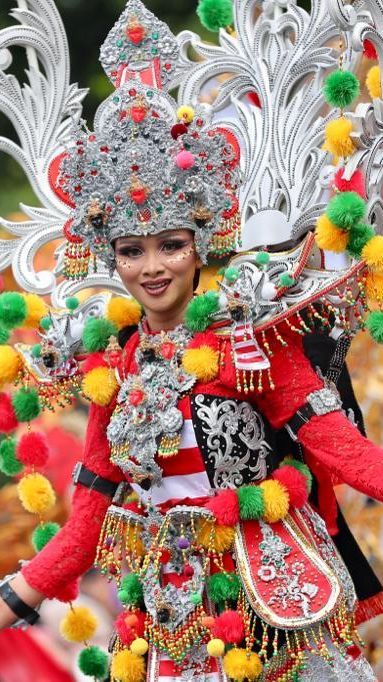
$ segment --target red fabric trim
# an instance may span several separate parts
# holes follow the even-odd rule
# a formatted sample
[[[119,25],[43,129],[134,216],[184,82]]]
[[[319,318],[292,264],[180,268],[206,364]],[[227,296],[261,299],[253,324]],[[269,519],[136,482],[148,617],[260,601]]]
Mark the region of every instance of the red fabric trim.
[[[157,459],[163,471],[163,476],[165,477],[179,475],[185,475],[199,473],[205,471],[205,467],[200,450],[196,447],[192,448],[180,449],[176,456],[167,458],[161,457]]]
[[[380,591],[375,595],[359,602],[356,611],[356,626],[383,613],[383,591]]]
[[[179,676],[179,669],[173,661],[169,660],[160,661],[159,670],[159,676]],[[212,673],[218,671],[218,666],[217,662],[214,658],[210,657],[209,662],[208,668],[205,672]]]
[[[163,514],[167,512],[170,509],[178,505],[191,506],[198,506],[203,508],[212,497],[205,497],[188,498],[172,498],[161,504],[157,505],[157,508],[159,508]]]

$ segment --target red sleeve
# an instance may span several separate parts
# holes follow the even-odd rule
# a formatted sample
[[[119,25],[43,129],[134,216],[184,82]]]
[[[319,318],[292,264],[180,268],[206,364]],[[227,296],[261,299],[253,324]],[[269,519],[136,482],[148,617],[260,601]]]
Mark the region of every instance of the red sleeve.
[[[324,473],[330,476],[333,483],[343,482],[364,493],[383,502],[383,449],[373,444],[354,427],[342,412],[338,411],[311,418],[298,432],[298,439],[304,449],[306,461],[315,474],[320,475]],[[289,344],[283,348],[274,338],[270,343],[273,354],[271,358],[271,376],[276,388],[272,391],[268,382],[264,381],[263,394],[253,393],[255,403],[274,428],[281,429],[306,401],[308,394],[323,387],[323,383],[315,373],[304,353],[301,337],[293,333],[284,335]]]
[[[87,488],[79,484],[76,488],[73,498],[71,514],[66,524],[59,532],[22,570],[22,574],[30,586],[47,597],[52,598],[69,583],[86,572],[93,564],[98,540],[105,513],[111,502],[109,498],[98,492]],[[120,470],[110,463],[108,442],[106,436],[106,430],[113,407],[100,407],[92,404],[90,410],[83,460],[84,465],[95,473],[116,483],[124,479]]]

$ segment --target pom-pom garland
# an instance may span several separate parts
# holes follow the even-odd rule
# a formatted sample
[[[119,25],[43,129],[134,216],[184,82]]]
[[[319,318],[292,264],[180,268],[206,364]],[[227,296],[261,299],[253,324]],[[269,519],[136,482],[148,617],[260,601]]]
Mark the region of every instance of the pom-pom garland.
[[[21,387],[14,395],[12,399],[13,407],[17,418],[19,422],[29,422],[38,417],[41,411],[41,405],[37,390],[33,388],[25,387]]]
[[[15,414],[10,395],[6,393],[0,393],[0,433],[6,434],[11,432],[15,430],[18,426],[18,422]]]
[[[335,156],[338,157],[347,157],[352,155],[355,150],[355,146],[351,137],[352,128],[352,124],[350,120],[343,116],[341,118],[331,121],[326,125],[325,132],[325,141],[324,148]]]
[[[213,292],[210,291],[194,298],[189,304],[186,310],[185,318],[187,327],[192,331],[204,331],[211,324],[211,317],[219,308],[219,297],[217,292],[213,291]]]
[[[6,344],[9,340],[10,336],[10,332],[4,325],[0,325],[0,343],[1,345]]]
[[[9,329],[12,329],[21,326],[25,321],[27,317],[27,304],[23,295],[17,292],[5,292],[0,295],[0,323]]]
[[[366,277],[365,286],[365,290],[367,298],[381,303],[383,302],[383,274],[373,273],[375,272],[369,272]]]
[[[97,679],[103,680],[107,677],[108,671],[108,656],[100,647],[92,645],[82,650],[79,655],[78,662],[78,666],[80,670],[84,675],[96,678]]]
[[[24,508],[31,513],[35,513],[41,515],[51,509],[55,503],[55,494],[51,484],[46,477],[38,473],[30,473],[23,477],[18,484],[18,494],[21,502]]]
[[[23,326],[26,327],[36,329],[39,327],[41,319],[47,314],[48,308],[45,302],[41,297],[36,294],[32,294],[23,294],[24,299],[26,304],[26,318],[23,323]]]
[[[239,613],[237,611],[229,610],[225,610],[215,619],[212,631],[213,637],[221,639],[224,643],[233,644],[239,644],[245,637],[245,632],[243,620]]]
[[[197,543],[206,549],[212,549],[219,553],[227,551],[232,547],[234,541],[235,531],[232,526],[216,525],[216,520],[204,519],[198,522],[196,537]]]
[[[108,304],[106,312],[106,316],[109,321],[116,325],[119,330],[125,327],[137,325],[142,317],[142,309],[139,303],[132,298],[120,297],[113,297]]]
[[[276,480],[265,480],[259,484],[263,492],[265,509],[264,509],[263,518],[269,523],[274,523],[284,518],[288,514],[290,500],[286,488]]]
[[[351,191],[356,193],[363,199],[367,198],[366,197],[365,179],[361,170],[357,169],[348,180],[343,177],[344,171],[344,167],[339,168],[334,177],[334,184],[335,188],[342,192]]]
[[[237,574],[230,572],[224,573],[216,573],[210,576],[207,581],[207,589],[210,598],[214,604],[220,604],[226,601],[236,601],[240,591],[240,581]]]
[[[366,327],[374,341],[378,343],[383,343],[383,311],[376,310],[371,312],[368,316],[366,320]]]
[[[42,467],[47,463],[49,456],[49,448],[47,438],[43,433],[37,432],[28,432],[21,437],[17,447],[17,457],[24,465],[29,466]]]
[[[263,490],[258,486],[253,486],[249,485],[247,486],[243,486],[236,491],[238,496],[240,512],[240,516],[242,520],[255,520],[261,518],[264,512],[264,497]]]
[[[349,235],[347,231],[341,230],[334,225],[329,219],[326,214],[318,217],[315,235],[317,245],[321,249],[338,253],[344,252],[346,250],[349,238]]]
[[[120,589],[118,594],[120,599],[122,603],[127,604],[134,606],[137,606],[142,603],[143,599],[143,589],[142,584],[138,577],[135,573],[130,573],[122,578]]]
[[[238,522],[240,517],[239,510],[239,496],[235,490],[222,490],[220,493],[213,497],[206,506],[214,515],[219,525],[235,526]]]
[[[38,552],[45,547],[46,544],[57,534],[60,529],[59,524],[54,522],[47,522],[36,527],[32,534],[32,544],[36,552]]]
[[[219,369],[219,352],[207,345],[202,345],[198,348],[187,349],[183,354],[182,365],[186,372],[196,376],[197,380],[206,383],[212,381],[217,377]]]
[[[227,676],[237,682],[243,682],[246,680],[252,682],[258,678],[262,671],[262,663],[257,653],[245,650],[245,649],[234,648],[227,652],[223,660],[223,667]]]
[[[113,369],[106,367],[96,367],[87,373],[84,377],[82,383],[82,393],[93,403],[101,406],[105,406],[109,404],[114,396],[118,388],[118,384]]]
[[[366,86],[370,95],[371,99],[381,98],[382,94],[381,85],[381,79],[380,68],[377,64],[368,71],[366,79]]]
[[[362,252],[367,243],[375,236],[375,232],[373,227],[369,225],[360,223],[356,225],[351,228],[348,234],[348,239],[347,250],[350,255],[354,258],[358,260],[361,258]]]
[[[68,297],[65,302],[65,304],[68,310],[72,312],[73,311],[77,309],[79,307],[80,303],[79,299],[76,297]]]
[[[362,257],[371,270],[383,274],[383,235],[376,235],[368,241],[366,245],[362,248]]]
[[[221,639],[217,637],[212,639],[208,642],[206,646],[208,655],[214,657],[222,657],[225,652],[225,642]]]
[[[335,195],[330,201],[327,207],[326,213],[330,221],[336,226],[345,230],[349,230],[363,219],[366,207],[365,202],[359,195],[354,192],[342,192]]]
[[[19,354],[12,346],[4,345],[0,345],[0,385],[2,386],[15,380],[22,367],[22,362]]]
[[[137,637],[131,644],[130,647],[130,651],[134,654],[141,656],[144,656],[147,652],[149,648],[149,644],[148,644],[147,640],[141,637]]]
[[[285,487],[288,492],[290,505],[297,508],[300,508],[306,504],[308,500],[308,492],[306,479],[303,474],[299,472],[295,467],[285,465],[279,468],[272,474],[273,479],[277,481]]]
[[[16,454],[16,442],[14,438],[8,437],[1,441],[0,446],[0,470],[6,475],[11,477],[16,475],[20,473],[23,469],[23,464],[17,459]]]
[[[108,345],[109,340],[112,335],[117,336],[118,330],[117,326],[110,320],[102,318],[90,318],[86,323],[83,333],[82,339],[85,350],[91,352],[105,350]]]
[[[203,26],[208,30],[214,32],[219,32],[220,28],[225,28],[229,26],[233,23],[233,7],[232,0],[200,0],[197,9],[197,14]]]
[[[70,608],[66,614],[62,619],[59,626],[61,635],[69,642],[82,642],[87,641],[93,637],[98,625],[98,620],[90,610],[84,606],[76,606]]]
[[[340,69],[330,73],[324,81],[323,92],[326,100],[331,106],[343,109],[349,106],[353,101],[359,95],[360,89],[358,78],[350,71]]]
[[[115,654],[112,659],[111,670],[111,678],[117,680],[120,682],[145,682],[146,676],[146,667],[144,658],[134,653],[127,649],[123,649]]]
[[[310,469],[302,462],[292,457],[286,457],[283,461],[281,466],[291,466],[295,468],[305,477],[306,481],[307,488],[309,493],[311,492],[313,478]]]

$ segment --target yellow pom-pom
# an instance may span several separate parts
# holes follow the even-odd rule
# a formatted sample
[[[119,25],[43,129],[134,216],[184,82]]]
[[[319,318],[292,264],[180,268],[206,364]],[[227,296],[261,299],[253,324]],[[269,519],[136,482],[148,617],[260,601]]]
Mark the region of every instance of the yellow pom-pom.
[[[198,544],[207,549],[209,548],[214,550],[217,552],[223,552],[229,550],[234,542],[235,530],[232,526],[217,525],[215,521],[207,519],[203,519],[198,522],[197,527],[196,539]]]
[[[121,297],[112,297],[107,307],[106,314],[107,319],[115,323],[119,330],[127,326],[137,325],[142,317],[142,309],[138,302],[131,298]]]
[[[131,643],[130,648],[131,652],[139,656],[144,656],[147,652],[149,647],[148,643],[145,639],[138,637]]]
[[[383,274],[383,235],[376,235],[370,239],[364,247],[362,251],[362,258],[371,269],[375,272],[377,271]]]
[[[27,317],[23,325],[25,327],[33,328],[37,328],[40,324],[40,320],[47,315],[48,308],[44,300],[39,296],[35,294],[23,294],[23,296],[27,306]]]
[[[18,484],[18,492],[19,498],[23,506],[28,512],[42,515],[54,506],[56,500],[55,493],[49,480],[41,474],[37,473],[32,473],[23,477]]]
[[[258,678],[262,671],[262,667],[263,667],[258,655],[254,652],[247,652],[246,650],[234,648],[227,652],[223,660],[223,664],[224,670],[228,677],[238,682],[243,682],[245,679],[252,682]]]
[[[194,120],[195,113],[194,109],[191,106],[185,105],[178,108],[177,113],[177,118],[185,123],[190,123]]]
[[[211,640],[206,645],[209,656],[218,657],[224,656],[223,655],[225,651],[225,644],[222,639],[215,638]]]
[[[74,642],[81,642],[86,641],[92,638],[97,628],[98,624],[97,618],[94,615],[87,607],[81,606],[76,607],[72,607],[61,620],[59,628],[61,634],[67,641]]]
[[[366,292],[367,298],[373,301],[382,302],[383,300],[383,275],[375,272],[368,272],[366,279]]]
[[[111,667],[111,678],[117,682],[145,682],[146,676],[146,667],[144,658],[135,654],[127,649],[120,651],[113,656]]]
[[[0,345],[0,386],[14,381],[22,367],[22,361],[20,355],[13,347],[6,345]]]
[[[201,347],[186,350],[183,356],[182,364],[186,372],[190,374],[195,375],[198,380],[205,383],[213,380],[217,377],[219,368],[219,353],[211,347],[203,344]]]
[[[355,151],[355,147],[350,135],[352,131],[352,124],[350,120],[345,117],[341,117],[341,118],[331,121],[326,125],[325,132],[325,140],[324,149],[328,150],[331,153],[338,157],[346,157],[351,155]]]
[[[105,406],[110,403],[118,388],[118,384],[113,370],[106,367],[99,367],[89,371],[84,377],[82,383],[82,390],[85,396],[91,400],[94,403],[101,406]]]
[[[347,231],[340,230],[330,221],[326,214],[318,217],[315,235],[317,244],[320,249],[326,250],[338,253],[345,251],[347,247],[349,236]]]
[[[262,488],[264,496],[264,513],[263,517],[267,522],[272,523],[280,520],[286,517],[289,509],[289,496],[286,489],[279,481],[273,480],[266,480],[261,483],[260,486]]]
[[[381,87],[381,81],[380,66],[376,65],[369,69],[367,74],[366,81],[366,86],[368,90],[369,94],[372,99],[381,98],[382,94]]]

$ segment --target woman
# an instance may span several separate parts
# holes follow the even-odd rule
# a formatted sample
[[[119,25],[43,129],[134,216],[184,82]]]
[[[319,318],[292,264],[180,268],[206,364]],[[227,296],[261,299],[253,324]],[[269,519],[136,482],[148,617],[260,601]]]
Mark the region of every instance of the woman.
[[[84,365],[84,390],[92,400],[83,465],[77,472],[72,514],[64,529],[14,578],[0,588],[0,621],[3,626],[13,622],[16,614],[33,621],[33,609],[44,597],[53,598],[93,564],[95,557],[102,571],[117,580],[124,609],[113,644],[112,679],[127,682],[166,680],[312,680],[375,679],[356,643],[354,625],[356,602],[353,584],[320,516],[306,503],[311,481],[310,467],[320,481],[319,503],[333,531],[335,519],[332,483],[343,481],[382,501],[382,451],[360,435],[341,412],[341,404],[312,369],[303,351],[300,314],[274,323],[277,290],[265,273],[266,257],[248,256],[249,265],[226,269],[221,296],[214,291],[193,300],[196,277],[208,254],[230,250],[238,219],[238,144],[230,132],[212,126],[205,112],[182,107],[176,121],[173,102],[161,92],[136,80],[123,84],[101,109],[93,134],[79,126],[74,143],[62,163],[58,183],[74,210],[65,236],[82,241],[111,268],[116,267],[124,285],[145,312],[137,324],[120,335],[121,353],[113,341],[89,356]],[[276,430],[287,426],[302,448],[307,465],[298,459],[278,460],[269,424]],[[106,387],[91,381],[92,372],[101,367],[111,367],[118,382]],[[272,321],[260,334],[247,323],[254,310]],[[137,37],[137,15],[124,36],[131,50]],[[124,481],[135,490],[139,502],[126,499]]]

